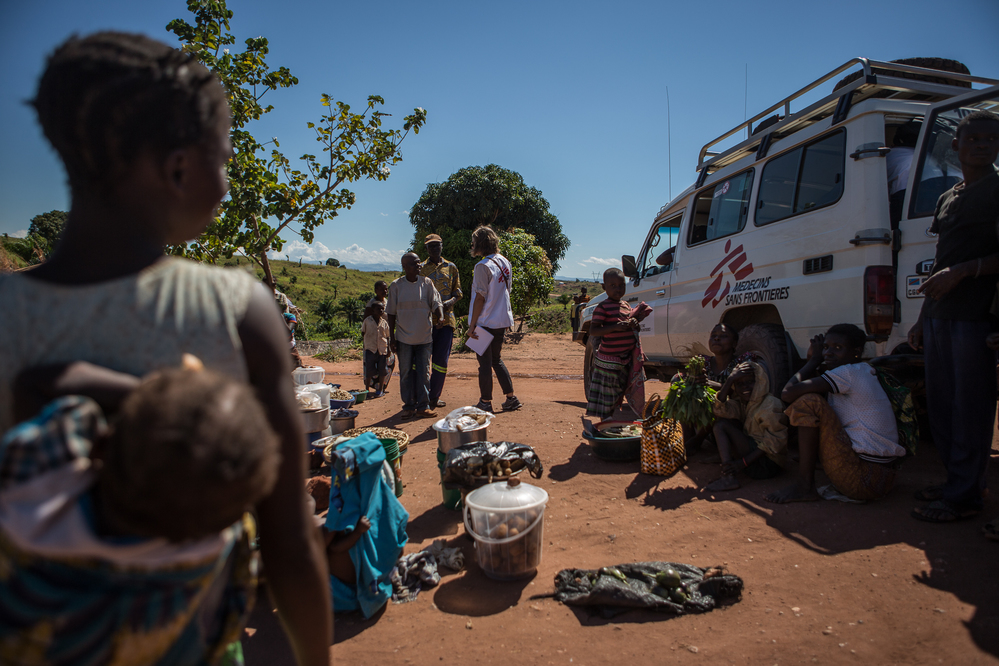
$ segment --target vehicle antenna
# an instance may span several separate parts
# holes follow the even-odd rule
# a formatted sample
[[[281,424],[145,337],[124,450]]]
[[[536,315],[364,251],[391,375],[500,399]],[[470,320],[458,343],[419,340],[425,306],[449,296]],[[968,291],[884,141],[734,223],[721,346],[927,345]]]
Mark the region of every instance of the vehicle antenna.
[[[745,76],[744,80],[745,84],[744,101],[744,123],[748,118],[748,62],[745,65]],[[749,131],[747,126],[747,136]]]
[[[670,118],[669,98],[668,91],[668,86],[666,86],[667,116],[667,129],[668,149],[667,153],[668,159],[668,200],[672,202],[671,185],[672,180],[671,177],[671,141]]]

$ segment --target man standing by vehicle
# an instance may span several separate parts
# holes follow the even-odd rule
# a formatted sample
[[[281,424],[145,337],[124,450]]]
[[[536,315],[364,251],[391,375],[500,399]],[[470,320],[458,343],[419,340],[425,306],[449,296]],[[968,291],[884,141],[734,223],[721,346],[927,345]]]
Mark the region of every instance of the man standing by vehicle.
[[[456,322],[453,310],[454,306],[462,296],[458,267],[442,257],[442,238],[436,234],[429,234],[424,241],[429,257],[420,270],[421,275],[430,279],[439,293],[443,308],[443,318],[434,322],[429,401],[430,408],[447,406],[445,402],[440,399],[446,376],[449,358],[451,353]]]
[[[995,353],[985,344],[986,337],[996,329],[996,321],[990,311],[995,294],[999,264],[999,241],[995,232],[999,221],[999,178],[993,165],[999,153],[999,117],[989,112],[976,111],[961,119],[952,146],[961,164],[964,180],[939,197],[930,231],[939,234],[933,273],[920,289],[926,296],[918,322],[909,331],[909,344],[915,348],[925,347],[926,381],[929,417],[933,438],[947,473],[946,483],[916,492],[916,498],[930,503],[914,510],[913,517],[932,522],[951,522],[976,515],[981,511],[986,470],[989,458],[996,407]]]

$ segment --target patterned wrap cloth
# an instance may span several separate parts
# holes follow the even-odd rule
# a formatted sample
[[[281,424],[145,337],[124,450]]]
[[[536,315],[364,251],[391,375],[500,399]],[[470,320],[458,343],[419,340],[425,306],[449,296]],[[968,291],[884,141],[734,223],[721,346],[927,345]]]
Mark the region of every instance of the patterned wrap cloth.
[[[96,477],[87,457],[94,437],[105,425],[98,405],[85,397],[69,396],[53,402],[39,416],[10,430],[0,444],[0,663],[25,666],[52,665],[154,664],[163,666],[241,662],[241,652],[231,646],[239,637],[255,597],[257,563],[250,547],[256,527],[249,516],[216,535],[176,545],[163,539],[129,537],[103,538],[96,535],[90,492]]]

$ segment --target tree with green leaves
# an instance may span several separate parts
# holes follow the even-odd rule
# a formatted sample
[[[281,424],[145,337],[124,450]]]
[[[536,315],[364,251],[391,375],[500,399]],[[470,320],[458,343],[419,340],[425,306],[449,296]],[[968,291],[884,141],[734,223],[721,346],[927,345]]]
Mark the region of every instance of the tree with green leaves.
[[[466,167],[452,174],[445,182],[429,184],[410,211],[410,220],[414,227],[413,249],[424,259],[428,256],[423,244],[426,234],[435,233],[443,238],[443,256],[458,266],[462,285],[470,285],[472,272],[476,260],[470,257],[469,252],[472,230],[481,225],[490,225],[503,239],[503,233],[515,229],[521,229],[534,238],[534,244],[542,249],[551,275],[556,271],[570,244],[556,216],[549,211],[550,206],[540,190],[527,185],[519,173],[491,164],[484,167],[478,166]],[[469,299],[464,299],[456,305],[456,314],[467,313]],[[515,264],[514,285],[518,278]]]
[[[32,218],[28,231],[28,237],[45,258],[49,256],[61,237],[64,226],[68,216],[67,211],[53,210]]]
[[[557,302],[563,305],[563,309],[567,309],[568,304],[572,301],[572,296],[567,293],[563,293],[558,296]]]
[[[326,266],[339,267],[340,265],[340,261],[335,258],[331,257],[326,260],[325,264]]]
[[[269,92],[296,85],[298,81],[285,66],[272,71],[266,62],[269,50],[267,38],[248,38],[242,52],[229,52],[236,39],[229,31],[233,13],[223,0],[188,0],[188,8],[194,17],[194,24],[175,18],[166,28],[180,39],[185,51],[192,53],[217,75],[227,91],[232,117],[231,139],[234,155],[228,166],[230,195],[221,203],[216,220],[195,242],[172,248],[173,253],[214,263],[240,250],[261,265],[268,283],[274,285],[267,254],[272,251],[280,252],[285,242],[280,234],[294,231],[307,243],[311,243],[318,227],[355,203],[355,195],[345,185],[364,179],[386,180],[392,166],[403,160],[399,147],[410,131],[417,133],[426,121],[426,112],[420,107],[403,119],[402,129],[382,129],[387,114],[378,110],[385,100],[378,95],[369,96],[365,110],[355,114],[349,105],[324,93],[319,100],[325,110],[317,121],[307,123],[321,149],[322,156],[307,154],[300,157],[298,169],[281,151],[276,137],[261,144],[249,130],[250,124],[274,108],[260,102]],[[274,144],[269,153],[264,146]]]
[[[511,308],[515,317],[519,319],[518,332],[520,332],[531,307],[547,303],[548,297],[554,286],[553,269],[544,250],[536,244],[534,236],[520,229],[514,229],[506,233],[500,234],[499,252],[510,261],[513,271],[512,289],[510,294]]]

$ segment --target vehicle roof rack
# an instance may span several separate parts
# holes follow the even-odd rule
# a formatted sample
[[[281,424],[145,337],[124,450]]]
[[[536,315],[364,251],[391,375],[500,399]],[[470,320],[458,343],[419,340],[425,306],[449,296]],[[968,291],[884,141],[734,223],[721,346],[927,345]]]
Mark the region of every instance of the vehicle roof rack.
[[[971,91],[969,87],[905,78],[905,74],[926,76],[989,86],[999,84],[999,80],[897,63],[871,60],[866,58],[854,58],[703,146],[698,157],[697,171],[704,175],[711,173],[740,160],[748,155],[760,152],[760,146],[765,140],[763,152],[773,143],[833,115],[834,123],[844,120],[850,107],[876,95],[888,99],[936,102]],[[834,90],[831,94],[797,112],[791,113],[791,103],[804,95],[856,65],[862,66],[862,76]],[[723,151],[712,150],[716,145],[745,129],[748,139]],[[781,110],[785,116],[780,121],[766,126],[764,130],[753,135],[753,124]]]

